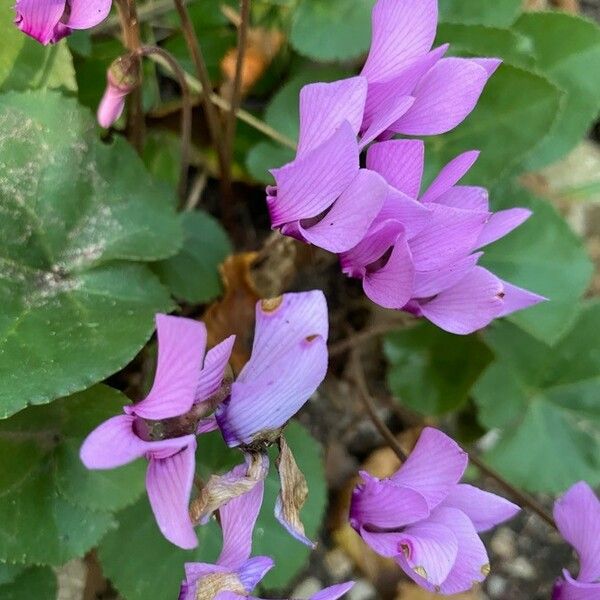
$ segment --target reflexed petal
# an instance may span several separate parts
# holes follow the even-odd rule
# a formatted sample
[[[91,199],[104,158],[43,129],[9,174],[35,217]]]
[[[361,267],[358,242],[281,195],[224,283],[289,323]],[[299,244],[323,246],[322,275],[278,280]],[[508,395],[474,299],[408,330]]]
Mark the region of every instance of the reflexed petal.
[[[436,270],[461,260],[472,251],[489,217],[489,213],[469,211],[441,205],[431,202],[428,206],[431,210],[431,217],[428,225],[410,241],[410,248],[416,269],[420,271],[427,271]]]
[[[451,288],[445,290],[430,301],[419,303],[422,312],[425,317],[446,331],[461,335],[466,335],[484,327],[502,314],[504,287],[503,282],[494,275],[482,267],[476,266],[461,281]]]
[[[450,189],[435,199],[433,202],[443,205],[461,209],[482,212],[489,212],[489,195],[487,189],[481,187],[467,186],[455,186]]]
[[[366,544],[378,554],[385,557],[394,558],[403,552],[399,543],[402,537],[402,532],[372,532],[363,527],[362,527],[359,532]]]
[[[492,76],[502,63],[502,60],[497,58],[470,58],[469,61],[474,62],[485,69],[488,74],[488,78]]]
[[[437,135],[450,131],[465,119],[475,107],[489,76],[485,69],[469,59],[455,58],[444,58],[439,61],[423,78],[413,93],[416,99],[410,110],[391,127],[392,131],[409,135]]]
[[[503,299],[502,308],[498,316],[503,317],[518,311],[531,307],[548,300],[547,298],[534,293],[506,282],[502,282],[504,291],[504,295]]]
[[[15,7],[16,13],[16,23],[20,30],[45,45],[54,40],[55,32],[55,28],[59,23],[65,11],[66,4],[66,0],[18,0]]]
[[[468,455],[451,438],[440,431],[426,426],[423,430],[415,447],[406,461],[399,470],[391,479],[397,484],[409,487],[421,493],[426,499],[431,511],[440,504],[448,495],[450,491],[458,482],[466,469],[468,461]]]
[[[218,429],[218,424],[214,415],[203,419],[201,419],[198,424],[196,431],[196,436],[204,433],[208,433],[214,431]]]
[[[317,216],[329,207],[351,183],[359,170],[359,152],[355,133],[348,122],[344,122],[330,138],[317,148],[279,169],[271,170],[277,184],[276,197],[268,196],[268,202],[273,228],[284,224],[284,223]]]
[[[309,600],[336,600],[342,596],[350,590],[354,586],[355,582],[351,581],[339,584],[328,587],[312,595]]]
[[[262,502],[264,490],[264,481],[260,481],[248,492],[230,500],[219,509],[220,521],[223,537],[223,544],[221,553],[217,561],[219,565],[235,570],[239,568],[250,557],[252,545],[252,535]],[[239,465],[232,470],[233,477],[246,477],[247,465]]]
[[[422,0],[416,4],[413,0],[378,0],[373,10],[372,19],[372,41],[370,51],[362,72],[370,81],[378,81],[391,78],[404,68],[410,61],[429,51],[433,43],[437,27],[437,0]]]
[[[300,93],[300,131],[297,155],[301,155],[311,151],[330,138],[342,123],[346,121],[350,124],[355,136],[358,135],[362,122],[367,92],[367,79],[359,76],[329,83],[315,83],[304,86]]]
[[[477,531],[486,531],[501,523],[514,517],[520,510],[518,506],[507,500],[495,494],[481,490],[468,484],[459,484],[453,487],[441,506],[459,509],[470,519]]]
[[[264,577],[268,571],[272,569],[274,565],[274,561],[270,557],[262,556],[258,556],[248,560],[237,570],[237,574],[242,584],[249,594],[256,587]]]
[[[373,144],[367,151],[367,168],[378,172],[390,185],[411,198],[418,198],[424,167],[424,143],[419,140],[392,140]]]
[[[600,502],[588,484],[584,482],[580,482],[572,486],[554,505],[554,517],[558,528],[563,537],[576,551],[579,557],[580,567],[578,579],[585,582],[591,582],[600,579]]]
[[[73,29],[86,29],[94,27],[101,22],[108,16],[112,4],[112,0],[70,0],[70,11],[67,26]]]
[[[109,83],[99,104],[97,111],[97,119],[100,126],[104,128],[109,128],[117,121],[123,112],[125,105],[125,99],[129,93],[129,89],[122,89]]]
[[[413,291],[415,270],[411,253],[408,245],[404,237],[399,237],[396,241],[386,264],[382,267],[374,271],[367,270],[363,282],[363,287],[366,295],[374,302],[383,307],[393,309],[400,309],[410,300]]]
[[[189,515],[188,508],[195,470],[195,454],[196,444],[194,436],[189,436],[188,446],[180,452],[164,459],[151,458],[147,471],[146,484],[149,498],[156,520],[163,535],[174,544],[185,549],[190,549],[197,546],[197,541],[193,526]]]
[[[483,230],[477,242],[477,247],[480,248],[489,244],[505,236],[526,221],[532,214],[531,210],[520,208],[514,208],[493,213],[490,219]]]
[[[232,335],[208,351],[204,360],[204,365],[199,375],[199,382],[196,388],[195,395],[195,402],[200,402],[207,399],[218,390],[222,383],[235,342],[236,336]]]
[[[309,227],[300,227],[303,236],[308,242],[332,252],[337,253],[351,249],[363,239],[373,221],[380,211],[388,192],[388,186],[382,177],[373,171],[361,169],[350,185],[333,205],[331,209],[320,221]]]
[[[600,600],[600,582],[592,583],[581,582],[574,579],[567,570],[563,570],[564,581],[558,582],[555,587],[552,600]]]
[[[421,201],[425,203],[434,201],[444,193],[451,189],[454,185],[460,181],[473,165],[479,156],[480,151],[468,151],[456,157],[445,166],[422,196]]]
[[[414,298],[429,298],[436,295],[445,290],[454,286],[461,280],[476,266],[477,262],[484,253],[475,253],[464,258],[451,265],[445,266],[438,270],[424,272],[420,271],[415,272],[414,294]]]
[[[408,111],[415,101],[414,97],[406,95],[400,97],[396,93],[385,98],[377,108],[377,112],[373,114],[368,126],[361,136],[359,144],[359,149],[361,150],[378,137],[385,132],[403,115]]]
[[[359,473],[364,482],[356,487],[353,492],[350,510],[350,521],[353,527],[357,530],[364,526],[383,528],[388,529],[401,527],[426,518],[430,512],[426,499],[418,492],[410,488],[398,485],[389,480],[381,481],[363,471]]]
[[[125,407],[126,412],[148,419],[158,420],[182,415],[189,411],[193,405],[206,345],[206,328],[203,323],[190,319],[158,314],[156,320],[158,343],[158,362],[153,386],[147,397],[139,403]]]
[[[413,199],[402,192],[390,187],[388,195],[380,213],[375,220],[374,224],[380,223],[390,220],[395,220],[402,224],[405,234],[406,240],[411,240],[418,234],[425,229],[432,219],[432,210],[418,201]]]

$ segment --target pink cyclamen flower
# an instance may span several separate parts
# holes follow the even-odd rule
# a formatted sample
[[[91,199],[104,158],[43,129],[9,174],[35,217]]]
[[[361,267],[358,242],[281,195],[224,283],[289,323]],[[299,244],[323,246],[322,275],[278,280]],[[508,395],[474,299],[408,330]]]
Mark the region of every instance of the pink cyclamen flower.
[[[409,577],[426,589],[447,594],[455,594],[469,590],[473,584],[484,580],[490,570],[488,557],[478,532],[486,531],[512,517],[519,511],[519,507],[496,495],[459,482],[467,466],[468,456],[453,440],[438,430],[425,427],[410,457],[392,477],[381,480],[361,471],[362,482],[353,492],[350,511],[350,523],[372,549],[382,556],[393,558]]]
[[[201,563],[189,563],[185,565],[186,578],[181,587],[179,600],[196,600],[200,598],[208,600],[240,600],[244,598],[255,600],[251,593],[274,564],[271,558],[264,556],[250,558],[252,546],[252,535],[262,502],[265,482],[261,481],[248,492],[224,504],[219,510],[220,522],[223,539],[223,545],[221,553],[215,564]],[[353,581],[325,589],[314,596],[310,600],[336,600],[352,587]],[[243,476],[244,467],[236,467],[233,472],[233,476]]]
[[[90,469],[113,469],[145,456],[148,461],[146,483],[149,499],[159,527],[164,536],[174,544],[187,549],[195,547],[197,542],[188,510],[188,506],[195,472],[196,422],[192,423],[191,430],[187,422],[176,428],[176,418],[190,413],[193,407],[206,401],[220,388],[233,344],[233,338],[229,338],[205,354],[206,330],[204,324],[193,320],[157,314],[156,320],[158,339],[158,361],[154,384],[148,396],[138,403],[124,406],[124,414],[110,419],[91,432],[84,442],[80,452],[82,462]],[[187,434],[181,434],[186,425],[189,429]],[[176,437],[170,433],[169,426],[173,427]],[[202,430],[214,428],[210,424]]]
[[[371,145],[367,155],[367,167],[381,175],[389,185],[384,205],[360,243],[352,249],[340,255],[342,270],[349,276],[362,279],[365,292],[374,302],[387,308],[407,311],[426,318],[445,330],[458,334],[468,334],[487,325],[494,319],[542,302],[544,298],[503,281],[476,263],[483,254],[476,251],[506,235],[527,220],[531,214],[529,210],[518,208],[490,213],[487,190],[480,187],[457,185],[479,156],[477,151],[463,153],[446,165],[418,201],[424,166],[424,143],[418,140],[392,140]]]
[[[580,565],[579,574],[575,580],[567,570],[563,570],[563,577],[556,582],[552,596],[553,600],[600,600],[600,502],[588,484],[584,482],[580,482],[572,486],[554,505],[554,518],[557,526],[564,539],[576,550]]]
[[[139,62],[137,57],[129,55],[117,59],[112,63],[107,72],[107,86],[98,108],[97,115],[98,122],[102,127],[107,128],[111,126],[116,122],[123,112],[127,95],[131,93],[139,84]]]
[[[112,0],[17,0],[15,7],[16,14],[15,23],[20,30],[45,45],[56,42],[70,34],[73,29],[78,30],[92,28],[104,20],[110,12]]]

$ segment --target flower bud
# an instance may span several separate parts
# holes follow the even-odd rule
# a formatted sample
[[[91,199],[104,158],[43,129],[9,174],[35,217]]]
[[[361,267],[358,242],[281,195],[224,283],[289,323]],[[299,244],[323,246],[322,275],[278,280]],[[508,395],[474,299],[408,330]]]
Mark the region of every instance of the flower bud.
[[[104,94],[97,111],[97,118],[99,123],[102,127],[107,128],[114,124],[121,115],[124,109],[126,96],[139,86],[139,67],[138,58],[130,55],[116,59],[107,70],[107,87]]]

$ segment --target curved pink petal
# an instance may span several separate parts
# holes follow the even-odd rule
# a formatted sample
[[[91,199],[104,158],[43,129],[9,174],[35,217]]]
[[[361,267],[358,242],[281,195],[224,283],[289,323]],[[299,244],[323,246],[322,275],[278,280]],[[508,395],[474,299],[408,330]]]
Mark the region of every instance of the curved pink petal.
[[[358,76],[329,83],[315,83],[304,86],[300,93],[300,130],[297,156],[303,155],[313,150],[330,138],[345,120],[349,123],[355,135],[358,135],[362,122],[367,92],[367,80],[363,77]]]
[[[441,328],[449,332],[461,335],[469,334],[488,325],[494,319],[502,315],[504,288],[503,282],[494,275],[482,267],[477,266],[454,286],[443,291],[433,299],[419,303],[422,314],[428,319]]]
[[[413,93],[416,99],[410,110],[389,128],[394,132],[409,135],[437,135],[450,131],[462,122],[474,109],[489,78],[486,69],[469,59],[457,58],[443,58],[424,76]]]
[[[252,546],[252,536],[254,528],[262,503],[264,491],[264,481],[261,480],[248,492],[230,500],[219,509],[220,521],[223,538],[223,545],[217,564],[235,570],[239,569],[250,557]],[[234,468],[232,472],[234,476],[244,476],[247,472],[247,465],[240,465]],[[255,586],[251,586],[248,590],[249,592]]]
[[[575,580],[567,570],[563,570],[563,574],[564,580],[561,580],[556,583],[553,591],[552,600],[600,600],[600,582],[592,583],[583,582]]]
[[[424,143],[420,140],[391,140],[371,145],[367,152],[366,164],[367,168],[379,173],[390,185],[411,198],[418,198],[424,167]]]
[[[436,198],[433,202],[443,205],[470,211],[485,212],[489,212],[489,195],[487,189],[481,187],[469,186],[460,186],[456,185]]]
[[[211,349],[206,354],[203,367],[199,375],[199,381],[195,391],[194,402],[200,402],[207,399],[219,389],[223,381],[236,338],[236,336],[232,335]]]
[[[203,323],[190,319],[159,314],[156,318],[158,345],[158,362],[153,386],[147,397],[139,403],[125,407],[126,412],[148,419],[157,420],[183,415],[189,411],[193,405],[206,345],[206,328]]]
[[[268,195],[267,200],[273,228],[286,223],[306,218],[316,217],[330,206],[350,184],[359,170],[359,154],[356,136],[349,122],[345,121],[330,138],[318,147],[283,167],[271,171],[276,181],[276,195]]]
[[[461,260],[472,251],[489,217],[489,213],[468,211],[434,203],[430,203],[431,217],[426,227],[410,240],[410,248],[416,269],[420,271],[427,271],[436,270]]]
[[[15,23],[23,33],[28,35],[45,45],[55,41],[56,35],[55,29],[58,26],[66,8],[66,0],[18,0],[15,6],[16,16]]]
[[[343,583],[339,584],[328,587],[312,595],[309,600],[336,600],[345,594],[353,587],[355,582],[350,581]]]
[[[70,0],[70,11],[67,26],[73,29],[87,29],[96,26],[106,18],[110,12],[112,0]]]
[[[363,288],[367,296],[375,303],[385,308],[394,309],[401,309],[410,300],[413,290],[415,269],[410,249],[404,237],[398,237],[384,266],[375,270],[368,269],[363,280]]]
[[[522,208],[514,208],[493,213],[483,230],[477,242],[477,247],[480,248],[496,241],[505,236],[525,222],[532,214],[530,210]]]
[[[353,491],[350,509],[350,522],[357,531],[364,526],[375,528],[389,529],[401,527],[423,519],[428,516],[430,512],[426,499],[418,492],[410,488],[398,485],[388,480],[380,480],[363,471],[359,473],[364,483],[358,485]]]
[[[408,487],[417,491],[425,497],[431,510],[438,506],[447,496],[463,475],[468,463],[468,455],[458,445],[455,441],[437,429],[426,427],[422,432],[416,445],[406,461],[399,470],[391,479],[397,484]]]
[[[237,575],[240,581],[249,594],[262,580],[268,571],[272,569],[274,565],[274,561],[269,557],[263,556],[259,556],[247,560],[237,571]]]
[[[176,454],[163,459],[151,458],[149,464],[146,479],[146,483],[149,500],[158,525],[164,537],[174,544],[185,549],[191,549],[197,547],[197,540],[188,510],[195,471],[195,456],[196,442],[194,436],[186,436],[188,439],[186,447]]]
[[[503,317],[518,311],[531,307],[548,300],[549,299],[524,289],[502,281],[504,295],[502,299],[502,307],[498,317]]]
[[[402,538],[402,532],[385,532],[369,531],[367,528],[363,527],[358,532],[366,544],[374,551],[381,556],[391,558],[395,558],[402,553],[402,549],[400,545],[400,541]]]
[[[417,3],[412,0],[378,0],[373,10],[372,17],[372,42],[368,57],[362,71],[363,75],[371,81],[378,81],[391,78],[395,75],[412,60],[428,52],[433,44],[437,27],[437,0],[423,0]]]
[[[476,253],[463,258],[451,265],[445,266],[437,270],[429,271],[417,271],[415,274],[414,293],[413,294],[414,298],[430,298],[455,285],[467,275],[476,265],[483,253]]]
[[[470,519],[477,531],[482,532],[491,529],[497,525],[514,517],[522,509],[511,502],[495,494],[488,492],[467,484],[459,484],[453,487],[441,506],[459,509]]]
[[[130,89],[123,89],[113,85],[109,82],[97,109],[97,119],[100,126],[104,128],[109,128],[119,119],[123,112],[127,95],[130,93]]]
[[[374,222],[376,224],[390,220],[394,220],[402,224],[406,239],[410,241],[418,234],[425,230],[433,218],[431,209],[394,188],[390,187],[386,199],[380,212]]]
[[[480,152],[473,150],[460,154],[443,167],[441,171],[421,197],[421,201],[425,203],[434,201],[450,189],[461,180],[463,176],[467,173],[479,157]]]
[[[499,67],[502,63],[502,59],[496,58],[470,58],[471,61],[474,62],[485,69],[489,77],[491,77]]]
[[[303,227],[301,221],[300,230],[304,238],[310,243],[334,253],[344,252],[352,248],[364,238],[371,224],[380,211],[388,193],[388,187],[384,179],[373,171],[361,169],[347,189],[341,195],[326,215],[314,225]]]
[[[579,557],[580,567],[578,580],[584,582],[592,582],[600,579],[600,502],[589,485],[583,481],[572,486],[554,505],[554,517],[558,528],[562,536],[576,551]]]
[[[393,94],[382,101],[377,111],[370,120],[369,124],[362,133],[359,143],[359,150],[361,150],[378,137],[389,129],[391,125],[395,122],[410,109],[415,100],[412,96]]]
[[[208,433],[214,431],[218,429],[218,424],[213,414],[211,416],[200,420],[196,429],[196,436],[204,433]]]

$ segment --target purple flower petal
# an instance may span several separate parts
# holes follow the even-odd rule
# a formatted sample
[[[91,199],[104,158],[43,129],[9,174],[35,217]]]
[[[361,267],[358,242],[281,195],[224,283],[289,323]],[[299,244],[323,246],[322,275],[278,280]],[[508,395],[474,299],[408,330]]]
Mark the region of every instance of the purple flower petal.
[[[197,547],[197,541],[193,526],[190,518],[188,509],[195,471],[195,456],[196,442],[194,436],[187,436],[188,440],[187,446],[177,454],[164,458],[150,458],[146,479],[146,483],[149,499],[158,525],[163,535],[174,544],[185,549],[191,549]]]
[[[402,538],[402,532],[376,532],[370,531],[366,528],[362,527],[359,532],[360,535],[367,545],[375,552],[381,556],[391,558],[395,558],[402,553],[402,549],[400,545],[400,541]]]
[[[94,27],[104,20],[109,14],[113,0],[70,0],[70,8],[69,17],[67,23],[68,27],[74,29],[86,29]]]
[[[430,513],[428,503],[422,494],[410,488],[398,485],[388,480],[381,481],[362,470],[360,474],[363,482],[354,489],[351,502],[350,513],[350,522],[357,531],[364,526],[387,529],[398,528],[426,518]]]
[[[492,76],[502,63],[502,60],[497,58],[470,58],[471,61],[476,63],[484,68],[488,74],[488,78]]]
[[[199,382],[196,388],[194,402],[201,402],[207,399],[218,390],[222,383],[236,339],[236,335],[232,335],[208,351],[205,357],[203,367],[199,375]]]
[[[417,4],[412,0],[378,0],[373,10],[372,19],[372,41],[370,51],[362,72],[370,81],[379,81],[393,77],[412,60],[428,52],[433,44],[437,27],[437,0],[423,0]]]
[[[305,218],[316,217],[330,206],[350,184],[359,170],[359,158],[358,145],[354,131],[348,122],[344,122],[332,136],[319,147],[279,169],[275,169],[271,171],[276,181],[276,196],[268,196],[268,203],[273,227],[277,227],[289,222]]]
[[[498,316],[499,317],[503,317],[518,311],[531,307],[548,300],[547,298],[534,293],[506,282],[502,282],[504,294],[502,308]]]
[[[445,290],[429,301],[418,302],[423,315],[441,328],[449,332],[461,335],[466,335],[484,327],[502,314],[504,302],[503,297],[505,288],[502,281],[484,268],[477,266],[455,285]]]
[[[390,187],[384,204],[380,213],[374,221],[375,224],[391,220],[395,220],[402,224],[406,238],[409,242],[418,234],[425,230],[433,219],[432,210],[426,206],[395,189]]]
[[[577,581],[571,576],[567,570],[563,570],[563,575],[564,579],[557,582],[553,591],[552,600],[600,600],[600,582],[592,583]]]
[[[45,45],[55,41],[55,30],[65,12],[66,4],[66,0],[17,0],[15,8],[16,14],[16,18],[15,22],[21,31]]]
[[[350,590],[354,586],[355,582],[351,581],[339,584],[328,587],[312,595],[309,600],[336,600],[342,596]]]
[[[463,258],[451,265],[445,266],[440,269],[432,271],[419,271],[415,272],[414,293],[414,298],[430,298],[455,285],[467,275],[475,266],[483,253],[476,253]]]
[[[313,150],[330,138],[345,120],[349,123],[355,135],[358,135],[362,121],[367,92],[367,79],[359,76],[330,83],[315,83],[304,86],[300,93],[300,131],[297,156],[303,155]]]
[[[249,594],[262,580],[268,571],[272,569],[274,565],[274,561],[269,557],[263,556],[248,559],[237,571],[237,575],[240,581]]]
[[[422,196],[421,201],[425,203],[434,201],[444,193],[451,189],[469,170],[473,165],[479,156],[480,151],[468,151],[456,157],[445,166]]]
[[[399,470],[391,479],[397,484],[409,487],[417,491],[425,497],[431,511],[440,504],[448,495],[451,489],[455,486],[462,476],[468,464],[468,455],[451,438],[440,431],[426,426],[423,430],[415,447],[406,461]]]
[[[572,486],[554,505],[554,517],[558,528],[562,536],[576,551],[579,557],[580,567],[578,580],[584,582],[593,582],[600,579],[600,502],[588,484],[584,482],[580,482]]]
[[[467,210],[479,212],[489,212],[489,195],[487,189],[481,187],[467,186],[455,186],[442,194],[433,201],[437,204]]]
[[[347,189],[341,195],[326,215],[314,225],[305,227],[301,224],[300,229],[306,241],[332,252],[337,253],[349,250],[361,241],[367,232],[371,224],[380,211],[388,192],[388,186],[382,177],[373,171],[361,169]]]
[[[131,92],[128,88],[123,88],[113,85],[109,81],[98,107],[97,112],[97,119],[100,126],[104,128],[109,128],[117,121],[122,114],[125,107],[126,96]]]
[[[156,320],[158,343],[158,362],[153,386],[147,397],[139,403],[125,407],[126,412],[148,419],[158,420],[186,414],[193,405],[206,344],[206,328],[203,323],[189,319],[158,314]]]
[[[409,135],[437,135],[450,131],[463,121],[475,107],[489,77],[486,69],[469,59],[457,58],[443,58],[424,76],[413,93],[416,99],[411,109],[390,128],[394,132]]]
[[[452,488],[449,494],[441,506],[459,509],[469,518],[478,532],[486,531],[501,523],[514,517],[521,509],[511,502],[495,494],[481,490],[468,484],[459,484]]]
[[[424,166],[424,143],[420,140],[392,140],[374,144],[368,149],[366,162],[367,168],[377,172],[384,177],[388,184],[410,197],[416,199],[418,197],[422,179]]]
[[[361,150],[378,137],[389,129],[392,124],[408,111],[415,101],[414,97],[407,95],[400,96],[396,93],[388,97],[382,102],[377,111],[370,120],[369,124],[362,134],[359,144],[359,149]]]
[[[196,431],[196,436],[204,433],[208,433],[214,431],[218,429],[218,424],[214,415],[210,415],[212,416],[206,418],[199,421]]]
[[[522,208],[514,208],[494,213],[484,228],[477,242],[477,247],[480,248],[489,244],[505,236],[525,222],[532,214],[530,210]]]
[[[246,560],[250,557],[252,545],[252,536],[254,528],[262,503],[264,491],[264,481],[260,481],[248,492],[230,500],[219,509],[220,520],[223,536],[223,545],[217,564],[235,570],[239,569]],[[247,471],[247,465],[239,465],[233,469],[232,474],[236,476],[245,476]],[[248,588],[249,593],[254,586]]]

